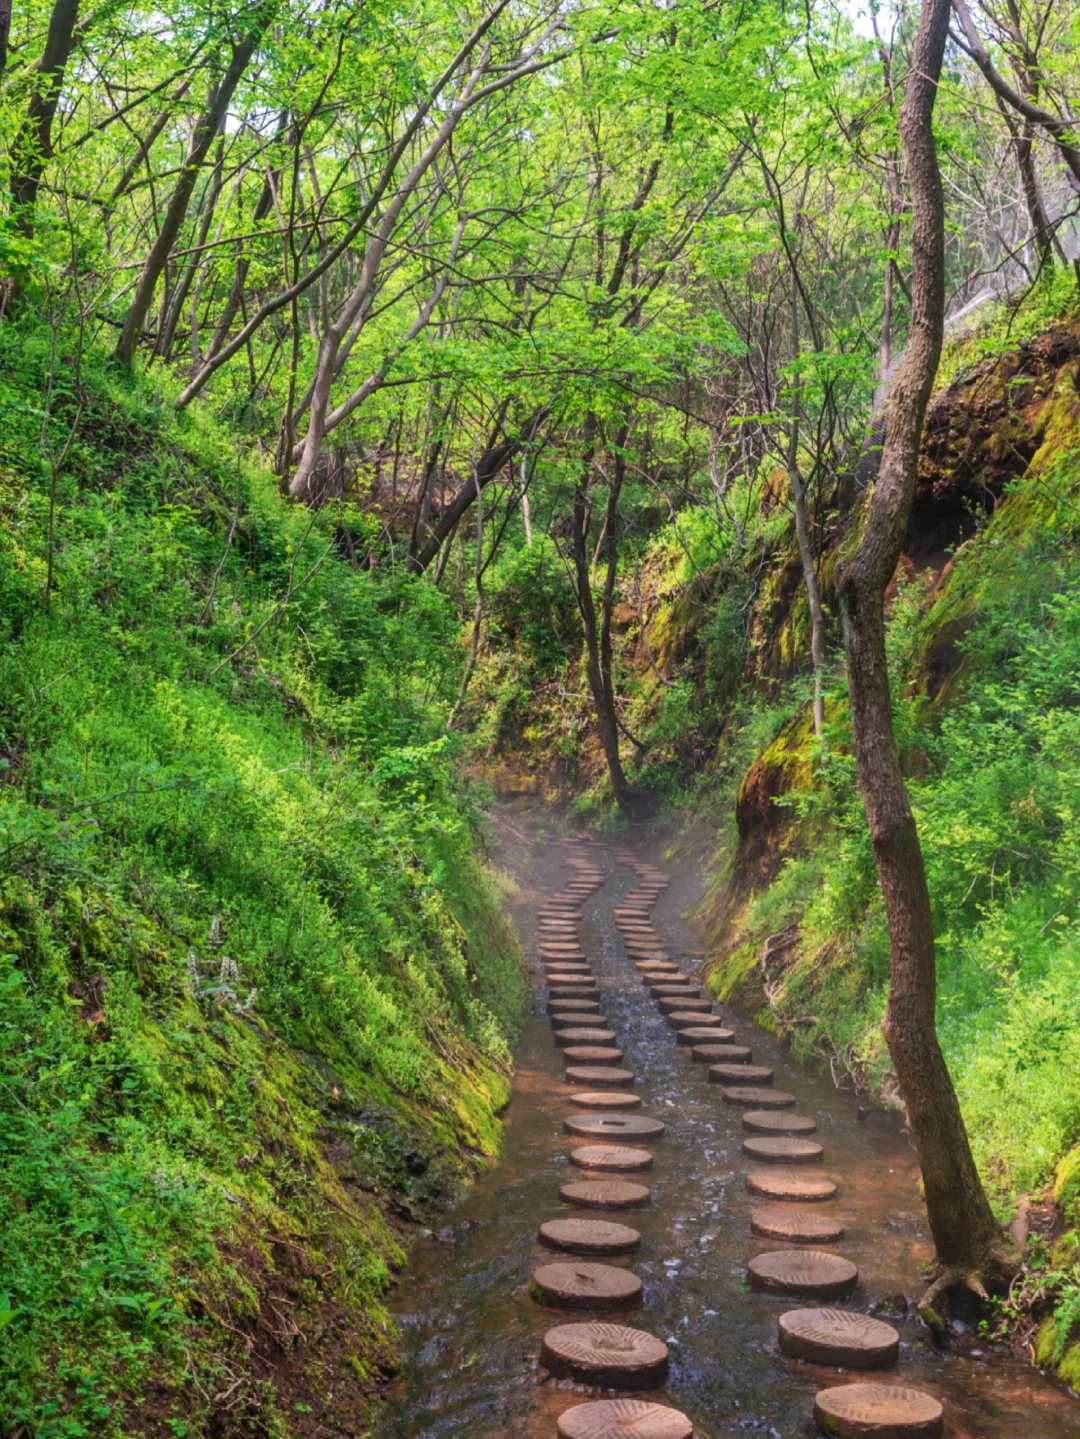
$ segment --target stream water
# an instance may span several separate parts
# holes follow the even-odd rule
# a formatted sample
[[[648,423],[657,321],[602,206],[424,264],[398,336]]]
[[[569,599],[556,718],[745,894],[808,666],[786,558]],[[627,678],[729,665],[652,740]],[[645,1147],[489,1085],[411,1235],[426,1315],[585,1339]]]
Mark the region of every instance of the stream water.
[[[665,1388],[640,1396],[673,1405],[693,1419],[696,1435],[808,1439],[815,1390],[843,1379],[837,1372],[783,1359],[776,1345],[777,1316],[800,1302],[751,1292],[744,1281],[749,1258],[776,1245],[751,1237],[740,1111],[723,1103],[704,1066],[693,1062],[643,987],[613,925],[612,905],[636,884],[630,871],[616,865],[611,849],[596,845],[588,854],[606,870],[607,883],[585,906],[581,937],[601,986],[603,1011],[637,1077],[645,1113],[664,1120],[668,1131],[655,1146],[651,1204],[615,1218],[641,1229],[642,1249],[621,1263],[642,1277],[646,1291],[641,1309],[619,1319],[667,1341],[673,1362]],[[529,1296],[531,1270],[555,1257],[535,1240],[540,1222],[577,1212],[559,1201],[559,1186],[574,1176],[567,1157],[575,1143],[562,1130],[570,1088],[541,1003],[541,969],[533,942],[537,904],[568,879],[562,844],[531,839],[510,816],[502,816],[497,861],[519,878],[515,917],[530,953],[537,999],[521,1036],[501,1160],[450,1214],[444,1229],[417,1243],[390,1305],[405,1337],[405,1359],[374,1432],[382,1439],[554,1439],[557,1415],[593,1391],[548,1376],[538,1359],[541,1336],[552,1325],[582,1317],[542,1307]],[[844,1220],[847,1234],[836,1248],[860,1267],[860,1285],[846,1306],[882,1312],[902,1335],[898,1377],[936,1395],[945,1406],[948,1439],[1080,1439],[1080,1401],[1011,1355],[971,1337],[940,1354],[905,1308],[923,1287],[921,1267],[930,1254],[913,1153],[894,1116],[860,1116],[856,1099],[792,1062],[782,1046],[736,1017],[737,1040],[753,1045],[753,1059],[775,1068],[775,1085],[797,1095],[799,1113],[814,1116],[827,1153],[824,1172],[839,1182],[839,1199],[826,1207]],[[663,865],[673,882],[654,909],[655,923],[673,959],[690,953],[698,942],[680,916],[699,895],[699,876],[643,846],[636,853]]]

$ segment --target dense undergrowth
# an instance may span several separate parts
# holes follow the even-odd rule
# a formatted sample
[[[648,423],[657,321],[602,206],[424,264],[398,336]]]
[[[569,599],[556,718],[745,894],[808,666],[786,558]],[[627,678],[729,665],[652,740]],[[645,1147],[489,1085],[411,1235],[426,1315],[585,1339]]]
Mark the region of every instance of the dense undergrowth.
[[[498,909],[497,882],[475,859],[476,820],[451,784],[444,723],[460,663],[455,618],[434,587],[355,568],[365,522],[333,507],[315,515],[282,502],[272,478],[223,423],[175,416],[155,377],[122,381],[95,355],[70,353],[28,310],[0,326],[0,398],[6,419],[0,459],[0,1038],[0,1432],[49,1439],[87,1435],[284,1434],[364,1432],[364,1399],[394,1356],[380,1297],[402,1256],[394,1226],[444,1199],[498,1146],[497,1110],[508,1094],[507,1053],[525,996],[521,955]]]
[[[909,551],[890,597],[889,644],[897,731],[928,867],[938,937],[940,1031],[981,1168],[1003,1216],[1030,1194],[1036,1218],[1029,1268],[1003,1321],[1023,1325],[1057,1307],[1039,1340],[1039,1356],[1080,1382],[1080,1271],[1076,1226],[1080,1216],[1080,713],[1080,335],[1073,288],[1063,282],[1024,311],[1003,314],[947,351],[939,399],[929,421]],[[858,495],[832,496],[819,572],[832,609],[826,741],[816,742],[809,709],[808,617],[783,481],[737,536],[703,509],[673,516],[655,532],[634,576],[623,574],[623,604],[616,614],[617,663],[631,774],[714,867],[701,918],[710,931],[709,967],[714,990],[787,1038],[800,1059],[830,1066],[838,1081],[898,1105],[880,1026],[888,983],[888,943],[877,880],[848,744],[847,701],[831,575],[858,522]],[[569,753],[563,783],[583,790],[579,806],[616,826],[572,645],[522,661],[516,651],[543,604],[559,604],[572,634],[572,611],[558,587],[522,584],[520,556],[495,579],[492,650],[485,681],[498,697],[477,737],[506,784],[527,784]],[[957,536],[938,558],[920,549],[919,525],[937,524],[943,494],[956,513]]]

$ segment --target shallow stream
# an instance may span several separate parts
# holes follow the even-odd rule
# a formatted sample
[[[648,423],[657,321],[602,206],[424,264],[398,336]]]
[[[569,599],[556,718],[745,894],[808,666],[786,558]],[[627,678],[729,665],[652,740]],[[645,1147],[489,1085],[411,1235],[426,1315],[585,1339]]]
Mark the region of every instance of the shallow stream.
[[[607,884],[585,904],[581,937],[601,986],[603,1011],[637,1077],[645,1113],[664,1120],[668,1131],[656,1145],[650,1206],[612,1217],[641,1229],[641,1250],[620,1261],[644,1280],[644,1305],[617,1321],[646,1329],[669,1344],[673,1363],[665,1389],[642,1395],[686,1412],[699,1435],[808,1439],[814,1391],[841,1380],[837,1372],[783,1359],[776,1346],[777,1315],[800,1302],[752,1293],[744,1283],[748,1258],[776,1245],[751,1237],[739,1108],[724,1105],[703,1064],[694,1064],[641,984],[612,921],[613,904],[636,885],[632,873],[614,862],[612,846],[587,851],[607,872]],[[535,1240],[540,1222],[578,1212],[559,1201],[559,1186],[574,1176],[567,1155],[576,1142],[562,1131],[570,1088],[541,1003],[541,968],[532,944],[538,903],[568,880],[564,845],[533,839],[508,815],[496,822],[502,846],[495,860],[519,878],[516,915],[537,985],[533,1012],[521,1035],[502,1158],[447,1218],[445,1228],[418,1243],[390,1305],[405,1336],[405,1362],[374,1432],[381,1439],[554,1439],[557,1414],[593,1392],[547,1376],[537,1360],[545,1329],[581,1316],[544,1308],[529,1296],[529,1274],[555,1256]],[[858,1264],[861,1284],[845,1306],[878,1311],[900,1330],[902,1342],[897,1378],[934,1393],[945,1406],[948,1439],[1080,1439],[1080,1401],[1012,1356],[968,1335],[942,1355],[904,1308],[923,1288],[921,1267],[930,1254],[913,1152],[894,1115],[861,1115],[855,1098],[791,1061],[782,1045],[735,1017],[738,1041],[753,1045],[753,1059],[775,1068],[775,1085],[797,1095],[799,1113],[814,1116],[827,1155],[823,1172],[839,1182],[839,1199],[825,1207],[846,1222],[837,1250]],[[672,958],[689,955],[698,942],[680,916],[699,895],[699,875],[642,846],[638,856],[661,864],[673,881],[652,914]]]

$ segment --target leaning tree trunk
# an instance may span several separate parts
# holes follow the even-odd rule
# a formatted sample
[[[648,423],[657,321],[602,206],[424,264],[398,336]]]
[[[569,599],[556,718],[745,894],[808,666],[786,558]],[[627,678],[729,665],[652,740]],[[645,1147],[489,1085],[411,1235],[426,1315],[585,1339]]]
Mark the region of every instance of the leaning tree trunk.
[[[26,115],[13,143],[10,156],[10,186],[15,223],[22,234],[33,235],[35,206],[46,162],[52,157],[52,126],[60,96],[66,65],[74,44],[80,0],[54,0],[43,53],[37,65],[38,80],[30,99]],[[7,8],[3,37],[5,62],[10,21],[10,7]],[[0,10],[0,24],[5,19]]]
[[[1008,1263],[1007,1243],[995,1220],[977,1172],[954,1087],[936,1036],[936,970],[931,904],[919,838],[901,770],[893,731],[885,646],[884,595],[899,560],[911,509],[923,419],[940,357],[945,309],[944,203],[931,121],[949,21],[949,0],[924,0],[899,123],[911,188],[913,249],[911,322],[904,357],[890,391],[885,444],[862,538],[839,578],[848,666],[854,755],[889,927],[891,950],[891,984],[883,1028],[905,1103],[922,1173],[927,1211],[941,1272],[923,1306],[928,1318],[934,1296],[962,1281],[978,1292],[1001,1282]]]

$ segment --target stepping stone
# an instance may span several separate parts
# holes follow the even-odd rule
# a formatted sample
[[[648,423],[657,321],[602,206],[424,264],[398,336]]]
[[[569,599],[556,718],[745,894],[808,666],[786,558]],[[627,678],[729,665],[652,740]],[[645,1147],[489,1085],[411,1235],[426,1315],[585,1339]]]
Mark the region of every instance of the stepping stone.
[[[702,1062],[711,1064],[717,1061],[736,1063],[750,1060],[752,1053],[751,1048],[747,1046],[722,1043],[699,1042],[706,1041],[711,1037],[711,1032],[706,1028],[681,1030],[678,1036],[678,1043],[693,1045],[691,1058],[695,1062]]]
[[[711,1011],[711,1000],[703,994],[701,985],[695,981],[678,980],[670,982],[648,986],[652,995],[659,1003],[665,999],[686,999],[688,1008],[700,1008],[700,1002],[703,998]]]
[[[636,1081],[636,1075],[627,1069],[601,1066],[573,1066],[566,1067],[565,1078],[570,1083],[586,1084],[595,1087],[619,1088],[632,1086]]]
[[[748,1193],[767,1198],[812,1203],[830,1200],[839,1192],[836,1183],[818,1174],[805,1174],[785,1173],[767,1170],[747,1172],[745,1183]]]
[[[554,1037],[557,1045],[564,1048],[576,1045],[587,1044],[606,1044],[615,1042],[616,1036],[613,1031],[601,1028],[587,1027],[573,1027],[557,1031]]]
[[[588,958],[580,945],[576,944],[553,946],[542,944],[538,950],[539,957],[546,962],[560,962],[568,960],[584,960]]]
[[[545,982],[549,985],[554,984],[558,985],[564,980],[568,978],[586,977],[595,980],[595,976],[587,966],[583,966],[579,969],[571,970],[545,971]]]
[[[625,943],[626,953],[633,959],[652,959],[667,961],[670,956],[661,948]]]
[[[855,1383],[820,1391],[815,1397],[814,1416],[821,1431],[840,1439],[919,1439],[938,1439],[943,1433],[944,1420],[942,1405],[928,1393],[904,1386],[875,1383]]]
[[[557,1034],[571,1027],[583,1027],[607,1029],[609,1022],[599,1011],[599,1001],[591,1001],[597,1005],[597,1012],[585,1013],[576,1010],[568,1013],[557,1012],[550,1015],[552,1027]]]
[[[831,1252],[806,1248],[771,1251],[750,1259],[748,1270],[751,1287],[768,1292],[801,1294],[820,1299],[834,1299],[849,1293],[858,1284],[858,1268],[849,1260]]]
[[[727,1063],[711,1066],[709,1077],[712,1081],[721,1083],[745,1081],[758,1085],[772,1084],[774,1071],[762,1065]]]
[[[811,1117],[785,1112],[775,1112],[760,1109],[743,1112],[742,1120],[744,1129],[752,1133],[789,1135],[806,1134],[816,1131],[817,1127],[816,1122]]]
[[[625,1137],[658,1138],[666,1131],[663,1122],[650,1117],[638,1115],[571,1115],[564,1120],[564,1129],[571,1134],[600,1138],[621,1138]]]
[[[544,964],[545,972],[550,976],[561,974],[588,974],[592,973],[590,962],[586,960],[567,960],[546,960]]]
[[[635,967],[643,976],[651,974],[655,975],[677,973],[679,966],[672,961],[654,960],[643,960],[635,962]]]
[[[587,1208],[620,1209],[641,1207],[649,1202],[650,1190],[646,1186],[626,1181],[610,1180],[579,1180],[563,1185],[560,1189],[560,1196],[565,1202]]]
[[[687,1417],[676,1409],[639,1400],[624,1399],[596,1401],[577,1405],[565,1411],[556,1422],[558,1439],[692,1439],[693,1425]]]
[[[611,1221],[575,1218],[550,1220],[539,1226],[538,1237],[540,1242],[554,1248],[577,1254],[590,1255],[598,1254],[617,1255],[629,1253],[640,1247],[641,1234],[631,1227]]]
[[[600,992],[599,987],[592,978],[583,977],[579,980],[573,979],[561,980],[548,984],[549,995],[553,998],[566,998],[581,997],[598,999]]]
[[[635,1308],[642,1300],[642,1281],[628,1270],[605,1264],[559,1262],[540,1267],[533,1273],[530,1287],[533,1298],[543,1304],[564,1309],[611,1312]]]
[[[722,1096],[725,1103],[735,1105],[750,1106],[757,1105],[763,1108],[776,1109],[794,1108],[796,1101],[795,1096],[780,1090],[758,1088],[750,1086],[729,1086],[722,1089]]]
[[[778,1204],[769,1204],[753,1208],[750,1217],[751,1232],[756,1236],[806,1245],[834,1243],[844,1235],[844,1225],[832,1216],[801,1207]]]
[[[623,1057],[623,1049],[614,1046],[594,1045],[573,1045],[562,1050],[564,1064],[617,1064]]]
[[[598,1111],[620,1111],[640,1108],[642,1104],[641,1095],[619,1091],[601,1090],[576,1093],[569,1097],[569,1102],[576,1107]]]
[[[636,1390],[661,1385],[668,1374],[669,1358],[667,1345],[644,1330],[596,1322],[563,1325],[548,1331],[542,1342],[541,1362],[554,1376],[573,1378],[583,1383],[609,1388]]]
[[[743,1140],[742,1147],[743,1151],[752,1158],[773,1163],[810,1163],[821,1162],[824,1154],[823,1146],[815,1142],[798,1138],[768,1137],[751,1137]]]
[[[722,1016],[705,1014],[690,1010],[674,1010],[667,1015],[668,1025],[675,1029],[694,1027],[711,1029],[717,1042],[726,1042],[734,1038],[734,1031],[723,1027],[724,1023]]]
[[[541,908],[537,912],[538,919],[542,921],[549,920],[572,920],[581,918],[581,906],[575,901],[551,903]]]
[[[892,1366],[898,1359],[900,1336],[892,1326],[866,1315],[835,1309],[807,1308],[787,1312],[779,1318],[779,1348],[787,1357],[803,1359],[812,1363],[859,1369],[878,1369]]]
[[[548,1001],[547,1008],[550,1016],[586,1015],[599,1013],[601,1007],[598,1001],[594,1000],[576,998],[572,999],[556,998]]]
[[[650,1151],[626,1146],[610,1145],[590,1145],[570,1151],[570,1163],[579,1168],[607,1172],[637,1172],[651,1169],[655,1158]]]
[[[660,968],[646,972],[642,977],[643,984],[651,991],[655,991],[659,987],[667,987],[678,988],[685,984],[688,985],[694,982],[692,976],[683,974],[675,964],[664,964]]]
[[[713,1009],[712,1000],[705,998],[687,998],[685,994],[661,996],[658,1002],[661,1012],[665,1014],[678,1011],[682,1012],[696,1011],[707,1014],[711,1014]]]

